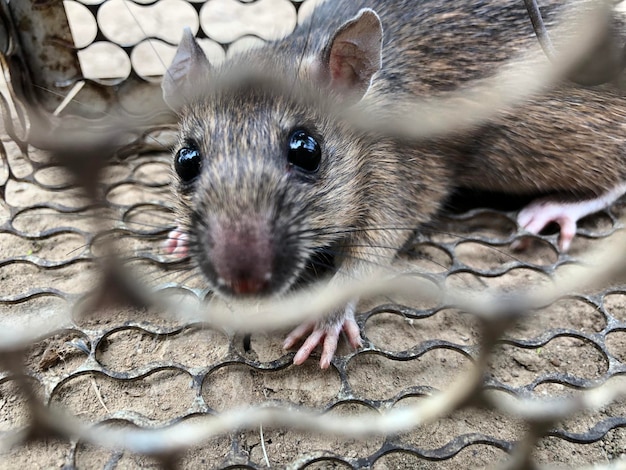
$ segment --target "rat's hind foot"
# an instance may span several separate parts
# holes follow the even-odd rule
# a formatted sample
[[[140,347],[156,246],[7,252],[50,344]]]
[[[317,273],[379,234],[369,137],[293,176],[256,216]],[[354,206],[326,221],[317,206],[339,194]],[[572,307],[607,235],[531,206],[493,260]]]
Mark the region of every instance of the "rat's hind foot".
[[[164,243],[163,246],[167,254],[171,254],[175,255],[180,258],[185,258],[188,254],[188,236],[183,232],[177,229],[168,232],[168,237]]]
[[[303,364],[313,351],[318,345],[322,344],[322,352],[320,362],[320,366],[323,370],[328,368],[335,353],[337,348],[340,333],[344,331],[350,344],[355,348],[362,346],[362,341],[359,328],[354,317],[354,305],[350,304],[339,318],[334,318],[331,320],[323,320],[319,323],[313,322],[307,322],[297,327],[289,334],[284,343],[283,348],[288,349],[292,347],[301,339],[308,335],[308,336],[294,357],[293,362],[296,365]]]
[[[567,252],[576,233],[577,221],[588,215],[595,213],[609,206],[622,195],[626,192],[626,184],[622,184],[601,196],[591,199],[574,202],[562,202],[549,198],[544,198],[534,201],[527,206],[518,214],[517,221],[520,227],[533,234],[538,234],[551,222],[557,223],[560,227],[559,248],[562,252]],[[515,248],[522,249],[526,247],[526,242],[516,243]]]
[[[545,199],[534,201],[523,209],[518,215],[517,220],[519,226],[528,232],[535,234],[539,234],[546,226],[553,222],[558,224],[560,228],[559,243],[559,249],[563,252],[567,251],[576,233],[577,225],[577,221],[585,215],[580,216],[579,203],[562,203]],[[523,249],[528,246],[527,242],[522,241],[515,244],[514,249]]]

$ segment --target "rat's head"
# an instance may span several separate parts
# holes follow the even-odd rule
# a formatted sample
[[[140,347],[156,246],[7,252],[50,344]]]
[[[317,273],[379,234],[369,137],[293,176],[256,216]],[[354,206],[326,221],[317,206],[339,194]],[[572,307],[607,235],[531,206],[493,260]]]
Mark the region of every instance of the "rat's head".
[[[175,187],[179,201],[179,228],[188,235],[188,254],[198,265],[213,288],[222,294],[234,296],[269,295],[285,291],[297,281],[316,271],[332,272],[340,261],[336,255],[358,224],[363,211],[359,195],[363,180],[363,156],[369,145],[332,111],[331,101],[343,100],[347,105],[357,102],[369,88],[372,76],[380,67],[382,29],[376,13],[366,10],[334,32],[325,48],[312,57],[296,61],[296,70],[286,70],[295,62],[277,57],[271,47],[251,53],[249,61],[261,64],[255,68],[240,57],[236,66],[228,63],[219,70],[211,66],[190,32],[186,32],[174,60],[163,81],[164,99],[180,116],[180,136],[174,159]]]

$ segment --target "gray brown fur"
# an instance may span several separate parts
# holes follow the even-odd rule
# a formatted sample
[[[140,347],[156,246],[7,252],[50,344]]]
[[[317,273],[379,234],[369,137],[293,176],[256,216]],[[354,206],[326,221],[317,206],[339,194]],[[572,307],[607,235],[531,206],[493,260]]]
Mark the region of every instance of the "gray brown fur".
[[[457,180],[459,185],[488,190],[531,194],[544,193],[569,193],[573,196],[601,195],[626,179],[626,160],[624,142],[626,134],[626,100],[620,91],[610,86],[593,89],[576,88],[572,85],[564,84],[537,99],[504,113],[500,120],[481,129],[477,136],[474,149],[457,162]]]

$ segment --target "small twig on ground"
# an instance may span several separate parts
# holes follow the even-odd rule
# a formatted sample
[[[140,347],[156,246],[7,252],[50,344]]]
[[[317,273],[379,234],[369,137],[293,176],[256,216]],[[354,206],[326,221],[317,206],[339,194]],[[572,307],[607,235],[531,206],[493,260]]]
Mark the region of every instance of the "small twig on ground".
[[[270,468],[270,463],[268,457],[264,439],[263,431],[263,427],[261,423],[260,428],[260,437],[261,445],[265,462],[268,468]]]
[[[97,397],[100,403],[105,410],[106,412],[110,414],[110,411],[104,402],[98,388],[94,377],[92,377],[91,380],[92,386]]]

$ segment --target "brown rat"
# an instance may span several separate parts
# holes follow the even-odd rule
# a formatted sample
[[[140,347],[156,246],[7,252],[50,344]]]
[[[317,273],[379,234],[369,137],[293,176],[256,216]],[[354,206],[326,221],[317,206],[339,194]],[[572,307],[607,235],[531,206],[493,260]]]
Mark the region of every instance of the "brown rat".
[[[602,208],[625,191],[623,143],[626,101],[611,89],[584,89],[567,83],[514,109],[504,110],[486,125],[453,137],[413,140],[359,130],[337,109],[337,105],[385,118],[401,100],[439,95],[493,74],[502,63],[538,43],[521,0],[473,0],[461,3],[442,0],[328,0],[315,7],[310,17],[289,37],[236,56],[219,67],[211,66],[191,34],[187,32],[163,81],[164,99],[180,115],[180,136],[174,162],[180,227],[169,236],[168,251],[190,256],[218,294],[230,297],[277,296],[315,276],[330,275],[331,282],[363,277],[376,267],[388,265],[415,230],[437,211],[455,186],[521,193],[565,193],[576,197],[569,204],[540,200],[520,213],[520,223],[535,234],[552,220],[562,225],[561,244],[565,250],[575,232],[576,219]],[[284,342],[287,349],[306,337],[293,362],[302,364],[318,344],[323,344],[320,366],[329,367],[342,329],[353,347],[360,346],[360,332],[353,317],[356,301],[318,323],[310,322],[295,329]],[[543,14],[554,19],[559,2],[549,2]]]

